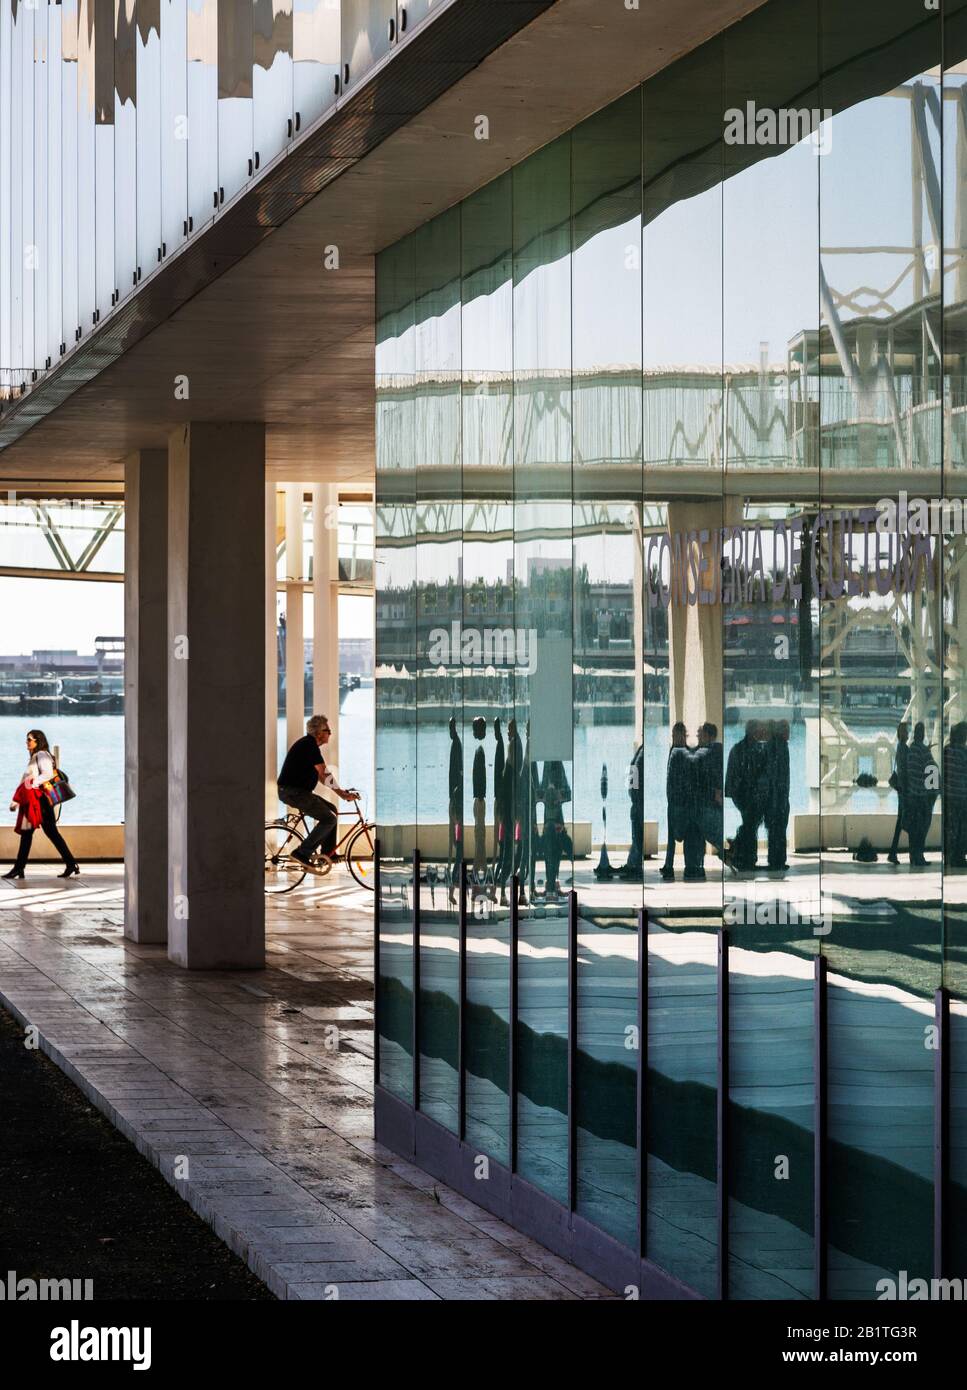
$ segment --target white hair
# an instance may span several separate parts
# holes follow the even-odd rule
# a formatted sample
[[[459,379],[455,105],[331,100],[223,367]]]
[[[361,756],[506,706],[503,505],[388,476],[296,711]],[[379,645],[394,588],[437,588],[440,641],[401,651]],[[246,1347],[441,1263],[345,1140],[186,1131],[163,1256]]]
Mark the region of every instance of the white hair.
[[[329,722],[326,716],[319,714],[314,714],[308,720],[306,726],[307,734],[315,735],[320,730],[323,725],[328,725]]]

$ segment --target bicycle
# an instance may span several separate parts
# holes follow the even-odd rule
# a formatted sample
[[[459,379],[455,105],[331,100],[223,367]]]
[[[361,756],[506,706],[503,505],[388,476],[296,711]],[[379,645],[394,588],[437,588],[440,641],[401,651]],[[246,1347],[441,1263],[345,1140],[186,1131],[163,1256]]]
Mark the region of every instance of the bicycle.
[[[284,894],[299,886],[310,872],[316,877],[326,877],[336,862],[345,862],[355,881],[362,887],[372,891],[374,886],[375,824],[364,819],[359,801],[355,801],[351,810],[339,810],[336,814],[354,816],[355,820],[337,840],[333,853],[328,855],[319,850],[313,854],[310,867],[291,857],[300,848],[310,830],[304,813],[293,808],[284,817],[265,823],[265,894],[270,895]]]

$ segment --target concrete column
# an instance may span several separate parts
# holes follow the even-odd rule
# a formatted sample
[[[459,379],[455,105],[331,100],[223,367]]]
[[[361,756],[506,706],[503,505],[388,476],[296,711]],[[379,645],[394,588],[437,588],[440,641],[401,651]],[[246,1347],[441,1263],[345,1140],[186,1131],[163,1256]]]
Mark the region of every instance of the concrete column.
[[[278,755],[278,686],[277,591],[276,556],[278,517],[278,495],[275,483],[266,483],[265,488],[265,809],[266,819],[274,819],[278,813],[277,775],[279,766]]]
[[[163,943],[167,936],[168,792],[167,733],[167,508],[168,460],[164,449],[137,452],[125,460],[125,810],[124,839],[125,889],[125,936],[138,943]]]
[[[326,714],[333,734],[327,749],[327,760],[337,766],[339,761],[338,544],[338,486],[321,484],[313,486],[313,620],[314,624],[313,661],[313,700],[314,712]]]
[[[671,725],[681,719],[692,733],[706,720],[715,723],[721,733],[723,726],[724,611],[721,602],[691,606],[674,604],[668,608],[669,622],[670,692],[669,717]],[[670,535],[705,529],[712,531],[725,525],[738,524],[741,517],[741,498],[724,497],[700,502],[673,501],[668,507],[668,527]],[[707,587],[713,586],[716,577],[706,573],[703,583]],[[712,548],[709,542],[707,554],[711,560]]]
[[[285,510],[286,640],[285,647],[287,744],[290,746],[305,733],[305,707],[304,684],[305,658],[303,609],[305,592],[303,490],[302,484],[286,484]]]
[[[265,497],[264,426],[259,423],[193,423],[178,430],[169,440],[168,544],[169,596],[168,740],[169,830],[168,937],[170,958],[180,965],[202,969],[262,968],[264,964],[263,853],[265,694]]]

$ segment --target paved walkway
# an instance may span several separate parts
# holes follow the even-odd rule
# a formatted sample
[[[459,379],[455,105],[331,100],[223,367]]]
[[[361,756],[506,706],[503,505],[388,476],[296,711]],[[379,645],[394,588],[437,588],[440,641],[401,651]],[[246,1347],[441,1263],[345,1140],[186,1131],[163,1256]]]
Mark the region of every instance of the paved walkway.
[[[372,898],[345,877],[274,900],[268,914],[268,967],[262,972],[188,972],[170,965],[163,949],[124,941],[121,875],[115,866],[85,866],[82,879],[60,883],[54,867],[38,866],[24,883],[0,884],[0,1001],[24,1023],[38,1026],[44,1049],[281,1299],[592,1299],[615,1296],[584,1274],[374,1142],[372,1135]]]

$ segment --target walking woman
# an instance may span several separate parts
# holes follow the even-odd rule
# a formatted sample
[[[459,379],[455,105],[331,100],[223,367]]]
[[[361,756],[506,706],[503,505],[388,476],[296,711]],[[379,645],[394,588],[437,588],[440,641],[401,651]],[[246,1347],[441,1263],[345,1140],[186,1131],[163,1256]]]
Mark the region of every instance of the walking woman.
[[[30,757],[27,769],[14,794],[11,810],[18,813],[16,828],[21,837],[16,863],[2,878],[7,879],[23,879],[25,866],[30,854],[34,831],[39,825],[62,858],[66,869],[59,877],[66,878],[80,874],[80,869],[65,841],[58,831],[53,806],[42,786],[54,777],[55,764],[45,735],[39,730],[32,730],[27,733],[26,744]]]

